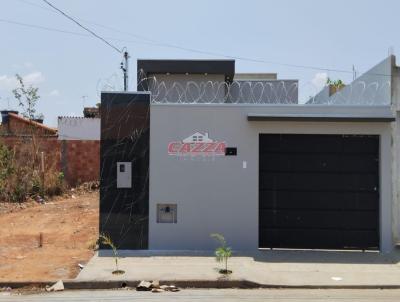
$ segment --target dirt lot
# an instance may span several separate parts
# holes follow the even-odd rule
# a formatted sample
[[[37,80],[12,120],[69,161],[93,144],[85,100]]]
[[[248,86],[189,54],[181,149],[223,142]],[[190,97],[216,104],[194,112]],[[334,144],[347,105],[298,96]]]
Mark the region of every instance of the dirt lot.
[[[20,206],[1,204],[0,212],[0,281],[48,281],[72,278],[78,274],[79,270],[78,264],[87,262],[93,254],[92,248],[98,236],[98,221],[99,217],[97,192],[90,192],[62,198],[57,198],[43,204],[29,202]],[[39,247],[39,241],[40,233],[43,233],[43,247]]]

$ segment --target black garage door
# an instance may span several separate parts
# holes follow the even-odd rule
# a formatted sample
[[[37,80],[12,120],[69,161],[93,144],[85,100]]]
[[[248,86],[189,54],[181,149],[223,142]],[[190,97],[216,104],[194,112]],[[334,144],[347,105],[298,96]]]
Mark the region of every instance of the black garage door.
[[[379,136],[333,135],[259,134],[259,248],[346,249],[379,249]]]

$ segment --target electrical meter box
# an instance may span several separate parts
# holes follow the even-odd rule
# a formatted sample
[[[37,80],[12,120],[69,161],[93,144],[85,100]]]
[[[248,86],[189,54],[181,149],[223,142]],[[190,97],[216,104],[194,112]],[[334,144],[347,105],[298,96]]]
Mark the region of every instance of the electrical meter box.
[[[132,188],[132,163],[130,162],[117,162],[117,188]]]
[[[157,223],[177,223],[177,204],[157,204]]]

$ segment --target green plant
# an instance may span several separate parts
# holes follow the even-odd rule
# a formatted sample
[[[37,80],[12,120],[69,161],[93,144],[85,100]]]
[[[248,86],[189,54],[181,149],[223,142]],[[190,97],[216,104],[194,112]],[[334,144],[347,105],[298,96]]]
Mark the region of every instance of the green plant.
[[[20,86],[12,90],[14,97],[19,101],[19,105],[22,109],[22,115],[26,118],[32,120],[37,118],[41,119],[43,118],[43,114],[36,115],[36,104],[40,97],[38,94],[38,88],[30,86],[26,87],[22,77],[18,74],[15,74],[19,85]]]
[[[229,259],[232,255],[232,248],[228,247],[225,239],[223,235],[216,233],[214,233],[210,235],[210,237],[216,240],[219,244],[220,245],[216,248],[215,253],[216,261],[224,263],[224,269],[221,269],[219,272],[223,274],[227,274],[232,273],[232,271],[228,269],[228,261]]]
[[[108,246],[111,247],[111,248],[113,252],[115,264],[116,269],[111,273],[115,274],[122,274],[126,273],[122,270],[119,270],[118,264],[118,260],[119,258],[117,248],[113,242],[110,236],[106,234],[101,233],[99,236],[99,241],[103,244]]]
[[[32,158],[30,142],[20,142],[12,149],[6,146],[0,141],[0,201],[23,202],[29,197],[35,197],[40,196],[43,198],[46,196],[60,195],[65,191],[64,174],[58,170],[57,163],[57,153],[53,153],[49,155],[46,161],[46,171],[45,180],[43,184],[42,172],[38,170],[41,165],[37,163],[33,168],[32,161],[26,158]]]
[[[343,86],[344,86],[344,82],[340,79],[335,80],[331,80],[328,76],[326,83],[327,85],[331,85],[335,87],[340,88]]]
[[[63,183],[65,176],[63,172],[59,172],[58,175],[58,181],[59,183]]]
[[[43,197],[43,185],[39,175],[37,174],[39,173],[34,173],[37,171],[33,171],[31,179],[31,186],[30,195],[37,195],[41,194]]]
[[[64,174],[63,172],[59,172],[55,167],[50,167],[46,172],[45,183],[44,185],[45,195],[52,196],[56,195],[60,195],[65,191]]]
[[[27,130],[27,135],[22,136],[14,142],[12,148],[6,145],[7,140],[0,141],[0,201],[22,202],[31,197],[36,197],[40,195],[42,197],[62,194],[65,189],[64,174],[59,171],[58,163],[59,155],[59,151],[48,150],[45,159],[45,168],[41,168],[41,162],[40,151],[44,151],[47,149],[45,144],[41,146],[46,140],[37,136],[37,131],[33,123],[29,123]],[[40,118],[44,116],[36,113],[36,106],[39,99],[38,88],[30,86],[26,86],[22,77],[17,74],[18,87],[12,91],[22,110],[22,115],[30,120]]]

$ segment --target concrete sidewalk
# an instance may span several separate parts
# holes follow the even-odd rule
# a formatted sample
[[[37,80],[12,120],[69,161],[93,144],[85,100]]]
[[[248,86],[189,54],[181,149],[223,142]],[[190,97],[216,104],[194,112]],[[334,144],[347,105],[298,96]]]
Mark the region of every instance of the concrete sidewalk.
[[[351,287],[400,287],[400,253],[388,254],[352,252],[286,251],[264,251],[254,254],[239,253],[230,259],[229,265],[233,272],[229,277],[224,277],[217,272],[220,265],[210,253],[198,254],[180,252],[180,256],[168,256],[168,253],[145,251],[139,251],[133,256],[120,258],[118,266],[127,273],[121,275],[111,275],[115,265],[112,257],[99,257],[97,253],[74,280],[78,282],[89,281],[134,281],[147,280],[190,281],[197,282],[206,281],[210,283],[221,281],[246,281],[261,287],[336,287],[340,288]]]

